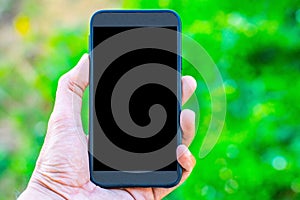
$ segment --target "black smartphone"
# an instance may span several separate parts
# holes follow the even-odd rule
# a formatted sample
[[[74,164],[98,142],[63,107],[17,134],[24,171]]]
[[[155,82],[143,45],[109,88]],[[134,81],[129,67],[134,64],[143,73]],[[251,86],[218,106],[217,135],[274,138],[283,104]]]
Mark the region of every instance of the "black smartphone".
[[[181,131],[179,118],[181,109],[181,25],[179,17],[174,11],[168,10],[103,10],[97,12],[92,16],[90,24],[90,63],[89,114],[89,149],[90,171],[91,180],[96,184],[104,188],[125,187],[172,187],[181,180],[182,170],[176,159],[176,148],[181,142]]]

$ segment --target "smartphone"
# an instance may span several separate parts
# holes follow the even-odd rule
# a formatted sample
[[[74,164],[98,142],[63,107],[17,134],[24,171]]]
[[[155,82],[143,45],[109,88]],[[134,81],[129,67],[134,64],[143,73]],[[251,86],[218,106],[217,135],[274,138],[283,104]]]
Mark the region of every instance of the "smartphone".
[[[174,11],[168,10],[102,10],[93,14],[90,23],[90,61],[89,116],[89,155],[91,180],[96,184],[105,188],[128,187],[173,187],[181,180],[182,170],[176,158],[176,148],[181,142],[181,131],[179,119],[181,108],[181,25],[179,17]]]

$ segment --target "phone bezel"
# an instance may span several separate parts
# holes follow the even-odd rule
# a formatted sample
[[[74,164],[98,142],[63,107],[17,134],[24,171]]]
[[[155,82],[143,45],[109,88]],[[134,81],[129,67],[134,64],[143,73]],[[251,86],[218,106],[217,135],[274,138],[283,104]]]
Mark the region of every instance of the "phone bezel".
[[[177,54],[181,55],[181,24],[180,19],[177,13],[171,10],[100,10],[92,15],[90,23],[90,37],[89,41],[90,59],[90,70],[89,105],[89,157],[90,175],[91,181],[100,186],[105,188],[128,187],[172,187],[179,183],[182,175],[182,169],[178,162],[176,171],[157,171],[145,173],[129,173],[118,171],[94,171],[93,168],[93,111],[94,106],[93,70],[93,57],[92,53],[93,41],[93,26],[102,27],[100,26],[109,27],[109,26],[116,27],[128,27],[132,26],[137,27],[147,27],[145,26],[153,27],[176,26],[178,34],[177,39]],[[177,69],[178,73],[177,82],[177,97],[181,104],[181,58],[182,57],[178,56],[177,63]],[[181,144],[181,129],[177,135],[178,145]],[[178,109],[178,124],[179,122],[179,117],[181,110],[181,105]]]

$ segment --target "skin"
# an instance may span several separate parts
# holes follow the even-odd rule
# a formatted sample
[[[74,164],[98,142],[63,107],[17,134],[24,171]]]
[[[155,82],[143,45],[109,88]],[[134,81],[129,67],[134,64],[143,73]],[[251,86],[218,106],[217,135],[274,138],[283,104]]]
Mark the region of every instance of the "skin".
[[[105,189],[98,186],[91,182],[89,173],[88,150],[88,140],[82,128],[81,115],[82,95],[89,82],[89,58],[87,54],[84,54],[76,66],[71,70],[62,76],[59,81],[56,95],[56,99],[53,111],[49,120],[47,132],[44,143],[37,161],[35,169],[26,189],[19,197],[20,200],[27,199],[102,199],[118,199],[131,200],[135,199],[139,200],[148,199],[161,199],[174,190],[187,179],[195,165],[195,158],[187,148],[193,140],[195,132],[195,113],[188,109],[181,111],[180,121],[183,132],[182,143],[177,149],[177,159],[183,170],[183,175],[181,181],[177,186],[170,188],[133,188]],[[182,79],[182,101],[183,105],[187,101],[194,91],[196,87],[196,82],[191,76],[184,76]]]

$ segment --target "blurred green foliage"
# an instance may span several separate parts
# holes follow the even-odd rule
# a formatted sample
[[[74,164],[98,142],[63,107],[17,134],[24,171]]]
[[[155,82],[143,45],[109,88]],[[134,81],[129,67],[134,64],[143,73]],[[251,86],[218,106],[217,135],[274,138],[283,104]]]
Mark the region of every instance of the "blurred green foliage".
[[[201,115],[197,115],[200,122],[197,134],[190,148],[197,159],[197,165],[189,179],[180,188],[165,199],[300,199],[300,128],[298,116],[300,112],[300,2],[296,0],[276,1],[269,0],[240,2],[208,0],[126,0],[122,2],[76,1],[54,1],[47,6],[44,1],[30,0],[26,1],[8,0],[0,0],[0,158],[0,199],[12,199],[24,189],[34,168],[35,162],[43,141],[54,100],[57,83],[60,76],[74,66],[83,52],[87,52],[88,21],[97,4],[109,6],[119,5],[125,8],[145,8],[149,9],[164,8],[174,9],[181,16],[183,32],[198,41],[212,57],[222,74],[227,96],[227,113],[224,130],[217,144],[211,153],[203,159],[198,158],[199,151],[210,116],[210,104],[207,89],[200,76],[196,74],[186,62],[183,66],[183,74],[195,75],[198,82],[197,96],[200,100]],[[87,94],[85,94],[83,113],[84,126],[87,132]],[[191,101],[187,106],[193,108]]]
[[[197,166],[186,183],[174,193],[170,195],[168,199],[300,199],[300,125],[298,117],[300,113],[300,58],[300,1],[233,1],[181,0],[177,1],[163,0],[125,0],[123,4],[125,8],[142,8],[147,9],[164,8],[173,9],[181,16],[183,32],[197,40],[206,50],[216,63],[223,77],[227,98],[227,114],[224,129],[218,143],[210,154],[203,159],[197,158]],[[210,116],[210,104],[208,96],[208,91],[203,81],[187,63],[183,63],[183,74],[196,75],[198,82],[197,97],[199,98],[201,112],[200,123],[195,140],[191,146],[192,151],[197,157],[206,129]],[[194,107],[190,103],[187,107]]]

